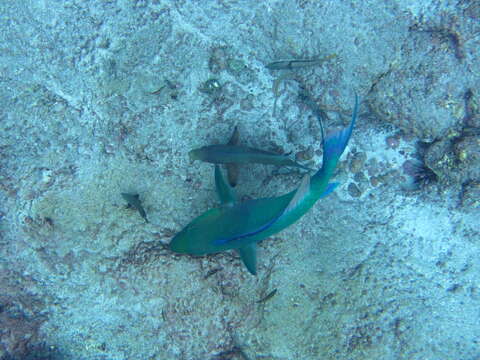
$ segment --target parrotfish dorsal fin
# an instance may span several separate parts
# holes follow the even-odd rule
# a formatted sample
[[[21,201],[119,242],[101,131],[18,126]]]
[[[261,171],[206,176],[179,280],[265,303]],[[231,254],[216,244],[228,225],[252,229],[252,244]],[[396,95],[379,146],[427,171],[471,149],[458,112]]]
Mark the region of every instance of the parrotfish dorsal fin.
[[[256,275],[257,274],[256,269],[256,243],[251,243],[249,244],[239,248],[238,251],[242,260],[244,264],[252,275]]]
[[[237,145],[239,141],[239,135],[238,126],[236,126],[235,125],[234,130],[227,144],[230,145]]]

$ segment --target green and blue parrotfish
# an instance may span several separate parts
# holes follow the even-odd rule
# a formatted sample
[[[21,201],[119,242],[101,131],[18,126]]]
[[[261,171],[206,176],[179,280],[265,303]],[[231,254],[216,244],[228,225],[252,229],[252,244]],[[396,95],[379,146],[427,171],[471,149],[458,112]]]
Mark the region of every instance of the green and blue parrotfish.
[[[334,172],[338,162],[347,145],[356,121],[358,110],[358,97],[355,95],[355,102],[350,125],[346,128],[329,134],[323,141],[323,165],[313,176],[305,175],[300,185],[297,189],[278,197],[262,198],[241,202],[237,201],[234,192],[225,180],[218,165],[215,168],[215,180],[217,192],[221,202],[221,206],[209,210],[196,218],[178,233],[174,237],[170,243],[170,249],[175,252],[196,255],[204,255],[229,250],[237,250],[250,273],[256,274],[256,243],[263,240],[293,224],[299,219],[321,198],[326,196],[332,192],[338,184],[329,182]]]
[[[143,207],[139,198],[139,194],[121,193],[121,194],[125,201],[127,201],[128,205],[136,209],[144,220],[148,223],[150,221],[148,221],[146,213]]]

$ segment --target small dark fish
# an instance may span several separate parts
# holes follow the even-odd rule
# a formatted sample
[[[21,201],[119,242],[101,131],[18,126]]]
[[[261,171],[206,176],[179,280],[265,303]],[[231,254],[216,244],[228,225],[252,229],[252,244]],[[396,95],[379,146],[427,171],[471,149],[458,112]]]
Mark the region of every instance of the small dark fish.
[[[139,212],[141,216],[147,223],[149,222],[147,218],[146,213],[143,207],[139,198],[139,194],[121,193],[122,197],[126,200],[129,205],[133,207]]]
[[[332,54],[328,56],[320,59],[295,59],[275,61],[270,63],[266,65],[266,68],[273,70],[291,70],[299,68],[303,68],[313,66],[320,64],[325,61],[329,60],[337,56],[336,54]]]
[[[266,151],[238,145],[211,145],[189,151],[190,160],[199,160],[216,164],[234,164],[257,163],[274,165],[298,167],[312,172],[313,170],[294,161],[286,156]]]
[[[269,300],[277,293],[277,289],[276,288],[270,292],[265,296],[256,302],[259,303],[263,303]]]
[[[45,224],[49,226],[51,228],[53,228],[54,224],[53,219],[49,217],[44,217],[44,219],[43,219]]]
[[[163,86],[154,91],[150,92],[151,95],[158,95],[162,92],[165,87],[166,86]]]
[[[176,85],[172,83],[172,82],[167,79],[164,80],[165,84],[166,85],[162,85],[161,87],[154,91],[150,92],[151,95],[157,95],[161,94],[161,93],[164,89],[168,87],[170,90],[174,90],[176,89]]]
[[[206,279],[210,277],[215,274],[221,270],[221,268],[216,268],[209,270],[205,276],[204,275],[204,279]]]

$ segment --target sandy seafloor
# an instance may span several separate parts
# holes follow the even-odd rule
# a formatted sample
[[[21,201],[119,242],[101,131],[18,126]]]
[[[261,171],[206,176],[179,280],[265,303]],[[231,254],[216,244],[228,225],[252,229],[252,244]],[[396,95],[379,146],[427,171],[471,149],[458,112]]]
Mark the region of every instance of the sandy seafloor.
[[[279,360],[346,359],[480,359],[480,190],[479,93],[480,5],[478,1],[306,1],[156,1],[13,0],[0,2],[0,359],[167,359],[218,360],[222,359]],[[195,216],[216,205],[212,164],[188,161],[188,151],[201,145],[226,143],[237,124],[243,145],[287,153],[318,169],[322,161],[320,130],[312,112],[297,96],[302,85],[328,114],[327,129],[347,124],[356,90],[362,102],[358,122],[334,179],[341,184],[334,193],[318,202],[299,222],[259,245],[258,276],[249,275],[234,252],[195,258],[172,254],[166,246],[174,234]],[[292,190],[301,182],[301,170],[261,165],[241,166],[237,194],[243,199],[277,195]],[[319,58],[334,55],[319,65],[293,70],[268,70],[265,65],[275,60]],[[150,223],[146,223],[135,211],[126,208],[120,192],[140,193]],[[276,289],[275,295],[263,301],[264,297]]]

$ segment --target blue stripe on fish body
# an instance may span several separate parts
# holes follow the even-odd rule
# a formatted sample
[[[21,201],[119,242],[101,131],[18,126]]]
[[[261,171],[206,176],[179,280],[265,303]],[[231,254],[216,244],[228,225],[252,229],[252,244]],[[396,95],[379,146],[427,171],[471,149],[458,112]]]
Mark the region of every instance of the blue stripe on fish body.
[[[215,240],[214,244],[218,245],[225,244],[232,241],[239,240],[253,236],[265,230],[278,220],[279,217],[276,217],[264,225],[257,229],[246,233],[233,236],[233,237]]]

